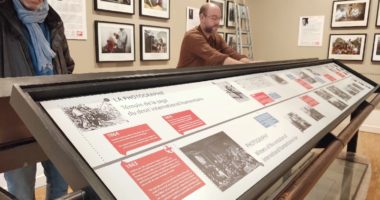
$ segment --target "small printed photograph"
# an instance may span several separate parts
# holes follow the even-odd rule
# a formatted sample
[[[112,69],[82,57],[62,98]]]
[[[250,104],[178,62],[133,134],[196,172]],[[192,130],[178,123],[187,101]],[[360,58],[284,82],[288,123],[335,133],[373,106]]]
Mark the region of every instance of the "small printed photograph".
[[[180,148],[181,150],[222,192],[226,190],[237,182],[260,166],[265,166],[250,155],[234,141],[223,132],[220,132],[216,134]]]
[[[321,74],[312,69],[308,68],[309,69],[305,69],[315,76],[321,76]]]
[[[64,107],[62,108],[65,114],[66,114],[79,130],[83,131],[88,131],[97,130],[97,129],[114,125],[119,124],[126,121],[122,117],[121,113],[111,104],[109,98],[104,98],[102,102],[98,103],[87,104],[79,104],[74,106]]]
[[[346,104],[340,100],[334,97],[332,98],[327,100],[328,102],[340,110],[344,110],[348,105]]]
[[[236,38],[236,34],[232,33],[226,33],[226,42],[228,46],[236,50],[237,48]]]
[[[218,87],[224,91],[230,96],[234,99],[239,102],[244,102],[249,100],[250,99],[246,96],[240,91],[234,87],[234,86],[227,82],[218,82],[220,83],[215,83]]]
[[[303,71],[299,71],[298,74],[299,77],[304,80],[312,84],[316,83],[317,81],[313,78],[304,72]]]
[[[275,81],[280,84],[283,85],[287,84],[288,82],[284,79],[279,76],[280,75],[274,74],[270,74],[269,76]]]
[[[329,93],[323,89],[322,89],[315,91],[316,94],[326,100],[333,98],[333,96]]]
[[[352,85],[354,84],[349,84],[345,86],[344,90],[353,96],[354,96],[359,93],[360,93],[360,90],[357,88]]]
[[[289,112],[287,116],[293,126],[294,126],[302,132],[303,132],[312,125],[295,113],[291,112],[290,114]]]
[[[307,106],[306,106],[302,108],[302,111],[306,114],[312,118],[316,121],[318,121],[325,117],[325,116],[318,111],[314,108]]]
[[[340,89],[333,85],[328,87],[327,86],[327,90],[328,90],[334,94],[338,96],[344,100],[347,101],[351,99],[351,96],[346,93]]]

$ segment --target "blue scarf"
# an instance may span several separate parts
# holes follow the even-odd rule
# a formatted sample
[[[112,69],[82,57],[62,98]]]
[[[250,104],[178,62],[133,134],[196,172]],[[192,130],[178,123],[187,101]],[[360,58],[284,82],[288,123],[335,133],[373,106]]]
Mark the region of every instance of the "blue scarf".
[[[13,0],[14,6],[18,15],[18,17],[28,29],[32,42],[33,46],[37,59],[37,74],[43,74],[45,75],[52,74],[53,70],[52,60],[56,55],[52,49],[51,50],[50,44],[46,39],[38,23],[43,23],[47,15],[48,15],[49,7],[47,0],[44,0],[43,4],[37,10],[33,11],[26,10],[19,0]]]

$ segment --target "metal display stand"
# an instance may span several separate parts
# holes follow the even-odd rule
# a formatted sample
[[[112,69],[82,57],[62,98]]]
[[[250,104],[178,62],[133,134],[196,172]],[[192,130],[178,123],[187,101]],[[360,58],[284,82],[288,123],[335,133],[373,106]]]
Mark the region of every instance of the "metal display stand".
[[[373,87],[371,91],[351,106],[319,132],[311,139],[256,184],[239,197],[239,199],[249,199],[256,198],[265,191],[277,180],[281,177],[296,163],[302,158],[326,135],[331,131],[353,112],[358,113],[347,127],[327,146],[326,150],[314,160],[297,176],[292,180],[287,188],[280,194],[281,198],[296,199],[303,198],[335,158],[352,137],[360,125],[380,101],[378,85],[367,78],[335,60],[312,61],[308,60],[272,62],[233,66],[218,68],[213,67],[207,68],[193,68],[181,70],[164,70],[133,72],[93,74],[62,77],[62,79],[41,80],[37,83],[16,84],[13,89],[11,99],[11,104],[49,158],[56,166],[75,191],[86,189],[88,196],[79,191],[78,198],[84,198],[116,199],[111,191],[93,170],[78,151],[62,132],[62,131],[41,106],[39,102],[49,100],[60,99],[90,95],[159,87],[177,85],[258,73],[294,69],[330,63],[338,65]],[[369,102],[365,101],[374,93],[378,94]]]

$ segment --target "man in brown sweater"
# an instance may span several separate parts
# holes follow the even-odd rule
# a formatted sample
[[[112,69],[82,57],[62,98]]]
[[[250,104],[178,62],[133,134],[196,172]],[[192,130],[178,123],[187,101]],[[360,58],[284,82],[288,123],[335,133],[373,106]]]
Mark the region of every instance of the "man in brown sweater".
[[[210,3],[205,3],[200,9],[199,15],[200,17],[200,25],[194,28],[186,33],[182,43],[179,61],[177,67],[180,68],[184,67],[203,66],[225,65],[232,64],[238,64],[249,63],[250,61],[245,55],[241,55],[232,48],[228,46],[222,37],[217,32],[221,15],[221,10],[217,5]]]

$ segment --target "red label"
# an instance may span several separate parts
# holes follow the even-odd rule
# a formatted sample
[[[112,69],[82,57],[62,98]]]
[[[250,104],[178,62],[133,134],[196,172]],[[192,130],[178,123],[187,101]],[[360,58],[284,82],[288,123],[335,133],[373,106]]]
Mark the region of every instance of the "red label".
[[[319,104],[320,103],[313,98],[307,95],[303,96],[300,98],[310,106],[313,107]]]
[[[201,126],[205,125],[205,123],[199,118],[190,110],[185,110],[187,111],[184,111],[168,115],[162,117],[175,129],[175,130],[181,134],[184,134],[186,131],[194,129]]]
[[[269,104],[269,103],[273,102],[273,99],[269,96],[263,92],[259,92],[261,93],[257,93],[252,95],[251,96],[263,105]]]
[[[297,79],[296,81],[305,88],[308,89],[312,89],[313,87],[308,83],[302,79]]]
[[[346,76],[341,72],[336,72],[337,75],[343,78]]]
[[[336,79],[332,76],[330,74],[326,74],[324,75],[325,77],[326,78],[331,81],[336,81]]]
[[[182,199],[205,185],[203,181],[174,153],[168,148],[130,162],[122,162],[121,165],[129,175],[150,199]]]
[[[108,133],[104,135],[109,141],[118,151],[120,153],[124,155],[129,151],[140,147],[160,140],[161,138],[146,124],[142,124],[144,125],[141,125],[125,129],[109,133]]]

